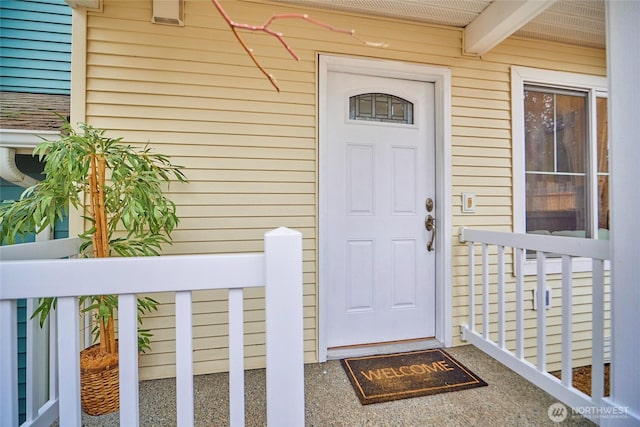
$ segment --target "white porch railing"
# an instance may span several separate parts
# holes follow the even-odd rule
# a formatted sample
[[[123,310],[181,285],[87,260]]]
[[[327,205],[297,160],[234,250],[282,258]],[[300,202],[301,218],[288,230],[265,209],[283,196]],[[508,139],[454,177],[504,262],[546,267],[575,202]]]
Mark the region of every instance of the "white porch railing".
[[[468,243],[469,287],[469,323],[461,326],[462,338],[474,345],[521,375],[556,398],[572,408],[588,408],[582,414],[596,423],[601,421],[601,416],[612,408],[619,408],[624,414],[624,408],[620,408],[609,398],[604,398],[604,321],[605,317],[604,296],[604,261],[610,259],[609,241],[578,238],[497,232],[460,228],[459,241]],[[591,397],[572,387],[572,257],[584,257],[592,260],[592,316],[591,321],[592,353],[591,357],[592,373],[592,384]],[[561,359],[562,381],[548,373],[546,367],[547,336],[546,321],[545,299],[546,279],[546,259],[548,254],[560,255],[562,262],[562,282]],[[536,365],[525,360],[524,265],[527,250],[535,251],[537,268],[536,279],[536,301],[538,309],[536,319]],[[513,248],[515,255],[515,353],[506,346],[505,280],[505,248]],[[478,291],[476,284],[475,253],[476,243],[482,246],[481,272],[482,318],[481,334],[476,327],[476,298]],[[490,308],[489,273],[491,267],[488,254],[490,246],[497,246],[497,304]],[[491,340],[489,330],[489,319],[491,312],[497,313],[497,341]]]
[[[33,258],[33,243],[14,249],[2,248],[0,271],[0,426],[18,426],[17,391],[16,300],[22,298],[57,297],[57,322],[59,331],[79,331],[79,310],[77,297],[81,295],[119,294],[120,425],[139,425],[138,395],[137,312],[136,293],[176,292],[176,368],[177,422],[179,426],[192,426],[194,421],[191,303],[192,290],[229,289],[229,347],[230,425],[244,426],[244,377],[243,288],[265,286],[266,337],[267,421],[269,425],[304,425],[303,311],[302,306],[302,242],[300,233],[284,228],[265,233],[265,252],[260,254],[173,256],[130,258],[23,260]],[[47,425],[58,416],[61,426],[81,426],[81,420],[78,333],[57,333],[58,364],[52,371],[52,388],[49,401],[42,407],[29,410],[26,425]],[[70,254],[59,245],[74,247],[74,239],[46,243],[53,249],[44,258],[59,258]],[[66,379],[56,384],[55,376]],[[7,261],[16,257],[24,261]]]
[[[26,364],[26,406],[24,426],[50,425],[58,416],[57,339],[57,323],[54,313],[42,329],[48,336],[45,343],[48,348],[43,349],[38,336],[41,331],[37,320],[29,318],[35,307],[34,299],[27,299]],[[7,302],[0,300],[0,331],[2,335],[0,351],[0,376],[3,380],[0,386],[0,402],[2,402],[0,418],[0,425],[15,417],[15,422],[5,425],[18,426],[17,410],[18,374],[16,342],[17,338],[17,313],[15,309],[15,301]],[[0,247],[0,296],[5,289],[4,274],[4,262],[26,259],[36,260],[41,259],[57,259],[77,256],[80,245],[80,238],[49,240],[39,242]],[[48,358],[44,361],[42,350],[48,350]],[[5,340],[13,342],[11,346],[5,345]],[[15,406],[8,407],[9,403]]]

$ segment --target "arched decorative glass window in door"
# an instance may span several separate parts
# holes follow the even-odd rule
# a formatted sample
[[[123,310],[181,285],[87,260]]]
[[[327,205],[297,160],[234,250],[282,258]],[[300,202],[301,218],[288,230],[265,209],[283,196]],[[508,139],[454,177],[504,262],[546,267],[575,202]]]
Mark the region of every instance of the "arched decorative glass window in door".
[[[405,99],[392,95],[380,93],[367,93],[350,97],[349,118],[353,120],[360,120],[408,124],[414,124],[413,109],[413,104]]]

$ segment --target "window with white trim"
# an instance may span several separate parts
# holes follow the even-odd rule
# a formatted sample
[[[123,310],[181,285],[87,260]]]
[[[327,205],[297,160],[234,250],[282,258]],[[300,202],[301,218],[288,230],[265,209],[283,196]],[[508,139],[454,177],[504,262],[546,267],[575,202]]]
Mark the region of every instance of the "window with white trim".
[[[518,67],[512,67],[512,96],[514,136],[514,196],[515,232],[600,239],[609,239],[609,223],[607,105],[606,78]],[[585,271],[591,267],[585,264]]]

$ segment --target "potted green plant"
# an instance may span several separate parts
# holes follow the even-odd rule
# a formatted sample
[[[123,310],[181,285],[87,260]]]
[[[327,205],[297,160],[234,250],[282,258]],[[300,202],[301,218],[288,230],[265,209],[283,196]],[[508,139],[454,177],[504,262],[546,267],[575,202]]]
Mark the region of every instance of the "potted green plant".
[[[109,138],[105,131],[86,124],[79,124],[77,131],[66,122],[60,140],[42,142],[33,151],[44,163],[44,179],[24,192],[18,202],[0,206],[0,240],[8,244],[14,243],[17,238],[33,232],[38,233],[53,225],[68,212],[70,205],[84,213],[90,227],[81,234],[81,256],[94,257],[159,255],[162,245],[171,243],[170,235],[178,223],[175,205],[162,191],[170,181],[187,182],[181,166],[172,165],[168,156],[154,153],[147,147],[140,150],[122,142],[122,138]],[[113,295],[92,295],[80,297],[82,310],[93,314],[94,321],[93,336],[98,343],[81,353],[81,380],[83,409],[93,416],[118,410],[118,358],[114,320],[118,299]],[[41,326],[57,302],[51,298],[43,298],[32,316],[39,316]],[[138,319],[141,324],[141,315],[157,309],[157,301],[149,297],[139,297],[138,302]],[[149,349],[150,331],[140,329],[138,342],[141,353]]]

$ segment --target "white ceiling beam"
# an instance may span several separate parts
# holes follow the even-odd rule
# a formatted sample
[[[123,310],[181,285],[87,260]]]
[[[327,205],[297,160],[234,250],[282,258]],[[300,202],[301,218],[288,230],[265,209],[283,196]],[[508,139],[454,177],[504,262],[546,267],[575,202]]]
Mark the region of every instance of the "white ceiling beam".
[[[479,15],[469,24],[464,29],[464,53],[472,55],[483,55],[519,29],[553,4],[557,0],[495,0]]]

